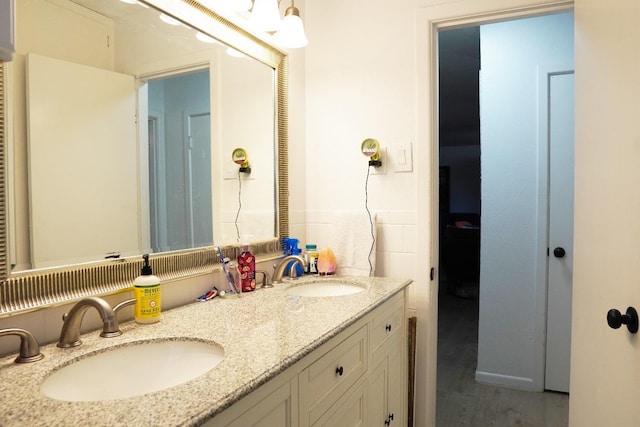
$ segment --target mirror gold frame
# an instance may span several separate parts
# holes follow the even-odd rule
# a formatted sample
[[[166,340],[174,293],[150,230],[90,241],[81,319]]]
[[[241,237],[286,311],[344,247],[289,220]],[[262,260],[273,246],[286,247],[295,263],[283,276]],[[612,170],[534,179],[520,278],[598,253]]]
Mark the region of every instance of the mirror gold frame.
[[[10,273],[8,259],[7,216],[7,166],[6,162],[7,142],[7,120],[5,80],[5,63],[0,60],[0,318],[70,302],[87,296],[112,294],[129,290],[142,265],[142,257],[129,258]],[[278,236],[271,240],[251,242],[252,250],[257,254],[280,256],[281,240],[289,235],[288,186],[288,57],[285,53],[194,0],[181,0],[175,4],[177,10],[165,12],[253,58],[273,68],[275,84],[277,164],[276,191],[277,217],[276,231]],[[154,254],[150,258],[154,273],[165,282],[211,273],[219,260],[211,246],[193,249]],[[222,246],[222,255],[236,258],[241,248],[237,245]],[[193,14],[198,17],[197,23],[189,22],[177,14]],[[146,0],[146,2],[158,7],[159,0]]]

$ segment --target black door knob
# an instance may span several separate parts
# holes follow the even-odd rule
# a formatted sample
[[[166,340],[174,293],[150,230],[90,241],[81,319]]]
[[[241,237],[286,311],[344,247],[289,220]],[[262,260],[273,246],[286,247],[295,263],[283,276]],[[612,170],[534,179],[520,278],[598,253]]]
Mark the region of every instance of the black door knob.
[[[556,247],[553,252],[554,256],[557,258],[563,258],[566,254],[566,252],[564,248],[560,247]]]
[[[633,334],[637,333],[639,324],[637,311],[632,307],[628,307],[626,312],[623,316],[620,311],[616,309],[612,309],[608,311],[607,316],[607,322],[610,327],[614,329],[620,328],[622,324],[627,325],[628,331]]]
[[[336,373],[338,376],[342,376],[344,372],[344,368],[341,366],[340,366],[336,368]]]

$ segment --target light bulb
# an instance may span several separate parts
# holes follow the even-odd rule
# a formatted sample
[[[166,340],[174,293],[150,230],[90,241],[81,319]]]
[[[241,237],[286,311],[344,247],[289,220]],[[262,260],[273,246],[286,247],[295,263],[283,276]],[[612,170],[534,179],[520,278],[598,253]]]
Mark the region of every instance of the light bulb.
[[[233,4],[233,10],[236,12],[245,12],[251,9],[252,5],[253,5],[251,0],[232,0]]]
[[[292,6],[292,7],[287,8],[285,15],[282,21],[280,29],[276,35],[275,34],[276,42],[281,46],[287,48],[300,48],[305,46],[309,43],[304,31],[303,23],[299,15],[298,9]]]
[[[201,32],[196,32],[196,38],[200,41],[204,42],[205,43],[217,43],[217,40]]]
[[[242,58],[246,56],[245,54],[237,50],[230,47],[228,47],[226,51],[226,53],[230,56],[238,58]]]
[[[276,0],[255,0],[249,21],[256,28],[266,32],[270,32],[277,31],[280,26],[281,21],[280,19],[278,6]]]
[[[164,22],[170,25],[176,26],[180,25],[180,22],[177,20],[163,13],[160,14],[160,19]]]

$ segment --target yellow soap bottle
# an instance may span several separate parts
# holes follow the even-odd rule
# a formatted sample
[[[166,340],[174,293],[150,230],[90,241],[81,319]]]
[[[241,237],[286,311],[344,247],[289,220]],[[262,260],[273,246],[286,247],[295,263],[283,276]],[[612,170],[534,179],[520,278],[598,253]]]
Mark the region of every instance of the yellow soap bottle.
[[[149,263],[149,254],[143,255],[144,263],[141,271],[141,275],[134,280],[134,297],[136,300],[134,317],[136,322],[142,324],[146,324],[155,323],[159,321],[161,317],[161,304],[160,279],[156,276],[152,274],[152,269]]]

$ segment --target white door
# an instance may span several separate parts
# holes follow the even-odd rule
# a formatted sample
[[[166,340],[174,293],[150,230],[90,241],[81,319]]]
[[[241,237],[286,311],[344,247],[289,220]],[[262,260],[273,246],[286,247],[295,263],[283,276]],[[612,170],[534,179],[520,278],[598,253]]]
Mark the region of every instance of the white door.
[[[614,7],[608,0],[579,1],[575,2],[576,54],[576,112],[575,157],[574,281],[572,333],[570,425],[574,427],[589,426],[638,426],[640,422],[640,336],[630,333],[625,326],[615,330],[608,327],[606,320],[607,311],[614,308],[624,312],[629,305],[640,309],[640,187],[640,120],[638,104],[640,100],[640,56],[637,51],[640,44],[640,3],[636,0],[617,0]]]
[[[190,243],[192,247],[204,246],[213,244],[211,166],[211,139],[210,112],[197,114],[188,114],[187,119],[188,140],[189,182],[189,196],[187,210],[190,215]]]
[[[136,94],[134,80],[132,76],[29,53],[27,65],[28,102],[29,167],[32,267],[37,268],[97,260],[115,252],[127,256],[140,254],[140,240],[138,198],[138,149],[136,131]],[[53,166],[55,173],[41,173]],[[73,166],[61,168],[56,166],[61,164]]]
[[[548,131],[549,163],[549,240],[547,311],[546,355],[545,366],[545,389],[569,393],[570,356],[571,344],[571,313],[573,266],[573,190],[574,166],[574,73],[549,73],[548,78],[549,133]]]

